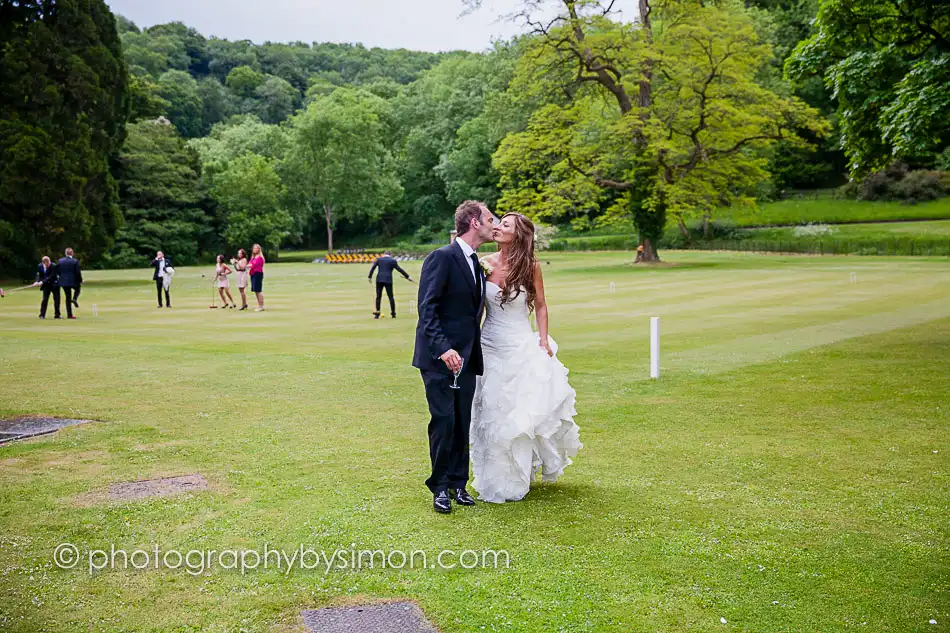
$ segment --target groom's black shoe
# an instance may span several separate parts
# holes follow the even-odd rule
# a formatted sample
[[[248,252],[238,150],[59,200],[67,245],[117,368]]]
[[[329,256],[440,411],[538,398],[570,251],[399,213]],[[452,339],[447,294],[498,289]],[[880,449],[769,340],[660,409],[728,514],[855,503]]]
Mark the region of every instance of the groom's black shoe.
[[[448,492],[445,490],[441,490],[434,495],[433,507],[436,512],[441,513],[451,513],[451,501]]]
[[[459,489],[450,489],[449,492],[450,497],[456,501],[459,505],[466,506],[474,506],[476,503],[473,497],[469,494],[465,488]]]

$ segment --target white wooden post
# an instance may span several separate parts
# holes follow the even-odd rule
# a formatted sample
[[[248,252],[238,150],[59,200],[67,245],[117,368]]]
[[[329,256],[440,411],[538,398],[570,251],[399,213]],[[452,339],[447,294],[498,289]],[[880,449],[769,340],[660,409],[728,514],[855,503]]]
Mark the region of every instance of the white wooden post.
[[[650,369],[650,375],[652,379],[658,379],[659,375],[659,366],[660,344],[659,317],[651,317],[650,322],[650,356],[651,360]]]

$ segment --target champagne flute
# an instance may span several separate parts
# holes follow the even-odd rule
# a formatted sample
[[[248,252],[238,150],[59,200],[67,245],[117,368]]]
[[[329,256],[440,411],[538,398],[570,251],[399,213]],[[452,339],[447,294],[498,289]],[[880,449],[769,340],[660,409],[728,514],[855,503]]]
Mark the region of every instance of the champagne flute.
[[[454,374],[454,379],[453,384],[450,385],[450,388],[455,389],[461,389],[457,384],[457,380],[461,372],[463,359],[460,358],[460,363],[458,371],[453,372]]]

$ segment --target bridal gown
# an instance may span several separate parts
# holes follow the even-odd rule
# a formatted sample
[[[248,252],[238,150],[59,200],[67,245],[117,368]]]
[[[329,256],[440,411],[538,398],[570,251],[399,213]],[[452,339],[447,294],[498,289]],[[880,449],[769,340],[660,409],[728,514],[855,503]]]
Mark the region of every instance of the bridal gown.
[[[568,370],[555,356],[549,357],[539,344],[539,335],[532,330],[524,292],[503,307],[500,303],[501,289],[494,283],[486,282],[487,313],[481,335],[484,364],[483,376],[477,378],[471,424],[471,456],[474,474],[473,486],[482,501],[498,503],[523,499],[539,471],[544,482],[556,481],[582,446],[578,427],[573,420],[575,413],[575,392],[568,382]],[[549,337],[549,346],[556,354],[557,344]]]

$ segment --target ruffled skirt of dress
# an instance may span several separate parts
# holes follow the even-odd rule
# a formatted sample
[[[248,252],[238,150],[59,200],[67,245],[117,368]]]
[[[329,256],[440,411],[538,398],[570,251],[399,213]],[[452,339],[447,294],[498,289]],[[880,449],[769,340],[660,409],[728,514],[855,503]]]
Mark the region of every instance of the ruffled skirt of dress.
[[[473,488],[477,491],[481,500],[496,503],[519,500],[528,493],[530,484],[540,471],[543,482],[553,482],[557,479],[582,447],[579,437],[579,427],[572,421],[575,414],[575,392],[568,382],[568,370],[555,356],[550,357],[540,348],[538,334],[533,332],[500,346],[483,338],[484,373],[477,381],[471,424],[471,456],[474,474]],[[556,354],[556,343],[549,336],[549,344]]]

